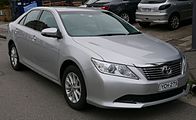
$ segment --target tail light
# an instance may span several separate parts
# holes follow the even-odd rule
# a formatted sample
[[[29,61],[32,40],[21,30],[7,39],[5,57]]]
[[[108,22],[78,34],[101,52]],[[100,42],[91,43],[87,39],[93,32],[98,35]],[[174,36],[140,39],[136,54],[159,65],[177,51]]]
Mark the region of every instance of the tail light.
[[[159,10],[163,10],[167,9],[172,5],[170,4],[166,4],[161,6],[160,5]]]
[[[105,10],[109,10],[109,6],[105,6],[101,7],[101,9]]]

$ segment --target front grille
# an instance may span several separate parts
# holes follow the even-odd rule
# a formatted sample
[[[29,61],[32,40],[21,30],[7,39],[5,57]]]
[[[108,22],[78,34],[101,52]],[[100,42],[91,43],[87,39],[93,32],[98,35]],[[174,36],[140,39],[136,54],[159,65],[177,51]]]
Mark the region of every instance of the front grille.
[[[153,67],[141,67],[139,68],[143,73],[147,79],[148,80],[154,80],[165,79],[177,76],[181,74],[182,65],[181,64],[181,59],[173,61],[170,62],[167,62],[163,64]],[[166,72],[163,71],[163,67],[168,67],[166,68],[171,70],[170,74],[169,72],[168,74],[166,70]]]
[[[114,101],[114,102],[129,103],[135,103],[135,104],[139,102],[139,103],[143,103],[156,101],[166,99],[177,95],[183,92],[184,89],[185,91],[186,87],[187,86],[185,86],[172,90],[160,93],[155,94],[143,95],[126,95],[119,98]]]

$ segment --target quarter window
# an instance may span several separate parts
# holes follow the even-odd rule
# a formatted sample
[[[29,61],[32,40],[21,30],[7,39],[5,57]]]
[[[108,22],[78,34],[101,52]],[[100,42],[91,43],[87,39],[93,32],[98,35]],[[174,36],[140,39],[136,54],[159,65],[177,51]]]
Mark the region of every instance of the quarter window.
[[[20,25],[24,25],[24,23],[26,16],[22,18],[19,23]]]

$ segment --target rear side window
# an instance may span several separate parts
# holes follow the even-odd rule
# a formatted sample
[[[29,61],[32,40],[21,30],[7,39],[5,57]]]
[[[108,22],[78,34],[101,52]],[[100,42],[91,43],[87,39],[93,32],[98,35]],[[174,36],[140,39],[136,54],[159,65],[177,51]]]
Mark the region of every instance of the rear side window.
[[[52,13],[48,11],[44,11],[41,16],[39,20],[38,30],[41,31],[46,28],[57,28],[58,30],[58,26],[54,17]]]
[[[31,28],[36,29],[35,26],[36,26],[36,22],[40,13],[40,11],[38,10],[34,10],[32,11],[29,13],[28,13],[24,22],[24,25]]]

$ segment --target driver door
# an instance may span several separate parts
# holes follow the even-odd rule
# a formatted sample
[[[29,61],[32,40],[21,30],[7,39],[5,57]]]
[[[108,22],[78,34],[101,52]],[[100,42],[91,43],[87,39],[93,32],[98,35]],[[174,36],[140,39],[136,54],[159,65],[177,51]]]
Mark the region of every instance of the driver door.
[[[39,71],[53,79],[58,80],[58,66],[59,54],[59,50],[60,40],[56,38],[48,37],[41,35],[41,31],[46,28],[57,28],[58,30],[58,26],[56,21],[55,18],[51,12],[47,11],[43,11],[39,19],[39,23],[37,24],[37,28],[36,28],[39,32],[40,33],[35,35],[37,36],[34,36],[33,45],[34,48],[32,48],[36,51],[34,54],[34,58],[36,65],[36,69],[40,70]]]

